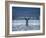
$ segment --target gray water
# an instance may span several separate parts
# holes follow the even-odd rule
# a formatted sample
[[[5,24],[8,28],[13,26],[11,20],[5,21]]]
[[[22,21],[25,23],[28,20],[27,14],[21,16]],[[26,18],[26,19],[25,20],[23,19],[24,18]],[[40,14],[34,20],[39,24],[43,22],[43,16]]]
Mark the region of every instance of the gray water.
[[[28,26],[26,26],[26,20],[13,20],[12,23],[12,31],[23,31],[34,30],[40,30],[40,21],[38,20],[29,20],[28,22]]]

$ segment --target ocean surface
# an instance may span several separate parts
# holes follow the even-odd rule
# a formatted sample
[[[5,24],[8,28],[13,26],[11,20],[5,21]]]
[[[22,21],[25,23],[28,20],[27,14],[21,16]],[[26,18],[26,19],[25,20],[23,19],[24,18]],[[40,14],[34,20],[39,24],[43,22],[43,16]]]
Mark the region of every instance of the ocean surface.
[[[40,20],[28,20],[28,26],[26,26],[26,20],[12,20],[12,31],[24,31],[35,30],[40,30]]]

